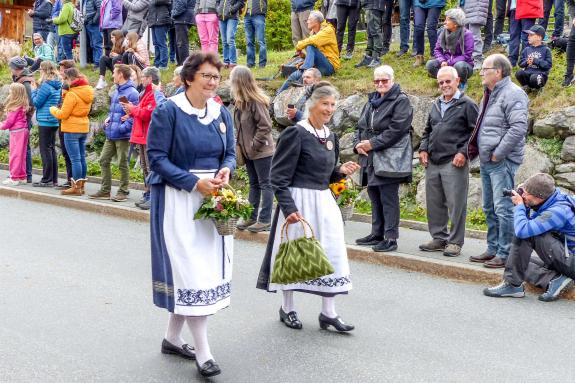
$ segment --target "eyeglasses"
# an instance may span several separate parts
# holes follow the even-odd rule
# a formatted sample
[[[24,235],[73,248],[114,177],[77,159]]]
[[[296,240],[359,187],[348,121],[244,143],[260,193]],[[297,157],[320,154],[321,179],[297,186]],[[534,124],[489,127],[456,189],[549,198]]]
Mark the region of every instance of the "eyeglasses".
[[[218,82],[221,80],[222,76],[218,74],[203,73],[199,73],[202,77],[203,79],[208,81],[213,80],[216,82]]]
[[[373,80],[374,81],[372,82],[376,85],[380,83],[384,85],[388,84],[390,81],[390,79],[377,79]]]
[[[441,87],[444,84],[448,85],[451,84],[452,80],[445,80],[441,81],[438,81],[438,83]]]
[[[494,69],[498,69],[494,67],[484,67],[480,69],[480,72],[485,72],[487,70]]]

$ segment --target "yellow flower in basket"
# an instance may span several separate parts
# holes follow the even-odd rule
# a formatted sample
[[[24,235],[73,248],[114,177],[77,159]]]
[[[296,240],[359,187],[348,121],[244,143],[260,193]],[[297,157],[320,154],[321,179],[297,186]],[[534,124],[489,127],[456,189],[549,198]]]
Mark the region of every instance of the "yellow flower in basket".
[[[237,196],[236,195],[232,190],[227,189],[223,189],[222,188],[221,193],[225,200],[232,202],[234,202],[237,200]]]

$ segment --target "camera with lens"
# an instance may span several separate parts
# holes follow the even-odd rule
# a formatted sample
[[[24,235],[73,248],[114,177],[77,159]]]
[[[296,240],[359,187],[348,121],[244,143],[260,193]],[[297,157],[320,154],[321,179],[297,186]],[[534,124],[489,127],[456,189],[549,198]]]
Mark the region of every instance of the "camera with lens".
[[[513,197],[513,190],[511,189],[503,189],[502,195],[505,197]],[[524,189],[520,187],[515,190],[516,193],[521,196],[523,194],[524,190]]]

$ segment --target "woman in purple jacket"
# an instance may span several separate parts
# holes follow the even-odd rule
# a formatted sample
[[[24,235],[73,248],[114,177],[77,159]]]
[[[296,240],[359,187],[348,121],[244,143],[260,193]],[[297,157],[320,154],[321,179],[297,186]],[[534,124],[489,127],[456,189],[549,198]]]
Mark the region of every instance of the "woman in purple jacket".
[[[434,59],[429,60],[426,65],[426,69],[431,77],[436,78],[440,68],[444,66],[451,66],[456,69],[460,79],[460,90],[465,90],[467,80],[473,73],[473,58],[474,38],[472,32],[464,28],[465,14],[463,10],[458,8],[448,10],[445,14],[444,28],[441,31],[436,43],[434,51]]]
[[[109,56],[112,49],[113,42],[111,40],[111,35],[112,31],[120,29],[123,25],[122,12],[122,0],[102,0],[100,12],[100,29],[102,30],[103,36],[105,55]]]

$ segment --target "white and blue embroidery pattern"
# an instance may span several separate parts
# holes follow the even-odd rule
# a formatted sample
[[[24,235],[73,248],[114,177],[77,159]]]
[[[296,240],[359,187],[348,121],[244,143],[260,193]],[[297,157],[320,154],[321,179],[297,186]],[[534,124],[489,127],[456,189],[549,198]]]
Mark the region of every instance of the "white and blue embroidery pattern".
[[[177,294],[178,296],[177,301],[177,305],[182,306],[199,306],[212,305],[230,296],[231,294],[231,284],[228,282],[215,288],[206,290],[182,289],[178,289]]]
[[[304,284],[313,286],[324,287],[338,287],[346,285],[351,283],[349,276],[342,276],[344,277],[328,278],[322,278],[322,277],[312,280],[303,282]]]

